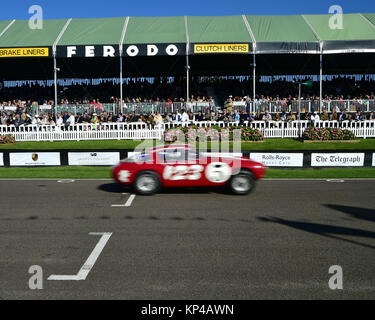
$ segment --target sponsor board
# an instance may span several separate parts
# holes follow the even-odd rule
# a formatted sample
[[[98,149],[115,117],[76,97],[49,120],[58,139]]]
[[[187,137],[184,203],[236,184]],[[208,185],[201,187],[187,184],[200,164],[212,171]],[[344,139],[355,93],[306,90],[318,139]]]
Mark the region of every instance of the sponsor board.
[[[0,58],[23,57],[49,57],[49,48],[45,47],[42,48],[0,48]]]
[[[126,57],[147,56],[169,56],[184,55],[186,52],[186,45],[180,43],[172,44],[144,44],[124,45],[122,49],[122,55]],[[120,57],[120,50],[118,45],[75,45],[73,46],[58,46],[56,53],[58,57],[68,58],[77,57]]]
[[[113,166],[120,162],[120,152],[68,152],[68,165],[75,166],[86,166],[105,165],[109,165]]]
[[[303,153],[250,153],[250,159],[254,161],[259,162],[263,164],[268,167],[303,167]]]
[[[245,44],[244,43],[240,44],[194,44],[194,53],[197,54],[207,54],[218,53],[222,54],[231,53],[249,53],[250,49],[249,44]]]
[[[375,153],[373,153],[372,158],[372,166],[375,166]]]
[[[350,166],[356,167],[360,167],[364,165],[364,161],[365,155],[364,153],[311,153],[311,167],[346,167],[344,166],[352,167]]]
[[[60,157],[60,152],[42,152],[40,153],[10,153],[10,166],[61,166]]]
[[[0,166],[4,166],[3,153],[0,153]]]

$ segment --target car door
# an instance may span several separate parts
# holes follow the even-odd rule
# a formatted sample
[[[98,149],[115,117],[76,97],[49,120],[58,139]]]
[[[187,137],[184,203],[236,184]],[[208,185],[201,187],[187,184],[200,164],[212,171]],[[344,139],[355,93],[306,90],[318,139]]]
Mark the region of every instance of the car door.
[[[162,173],[161,178],[164,186],[171,187],[188,187],[204,185],[204,174],[205,166],[199,163],[199,159],[196,155],[185,148],[169,148],[159,151],[157,154],[157,158],[158,164],[162,166]]]

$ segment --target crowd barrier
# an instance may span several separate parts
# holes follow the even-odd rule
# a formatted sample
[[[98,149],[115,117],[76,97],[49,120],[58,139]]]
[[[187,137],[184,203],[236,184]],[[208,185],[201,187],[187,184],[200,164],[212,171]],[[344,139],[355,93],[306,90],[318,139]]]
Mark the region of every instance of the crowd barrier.
[[[366,150],[344,151],[331,150],[319,151],[246,151],[236,150],[234,155],[247,157],[255,161],[260,162],[270,168],[290,169],[295,168],[353,167],[375,167],[375,152]],[[28,150],[5,150],[0,153],[0,167],[34,167],[57,166],[114,166],[122,159],[134,154],[136,150],[52,150],[48,151]],[[204,154],[214,153],[216,158],[220,152],[207,150]],[[228,156],[227,152],[222,156]]]
[[[348,112],[356,112],[357,110],[365,112],[375,112],[375,100],[370,99],[366,100],[358,100],[323,100],[320,107],[320,100],[294,100],[288,103],[282,100],[272,101],[250,101],[246,103],[245,101],[233,101],[233,108],[242,111],[257,113],[258,111],[262,113],[267,111],[273,114],[276,113],[287,112],[301,113],[327,110],[327,112],[331,112],[335,109],[338,113],[342,110]],[[221,108],[213,102],[138,102],[136,103],[124,103],[121,108],[119,103],[105,104],[63,104],[57,106],[57,113],[70,112],[76,116],[79,113],[83,114],[85,112],[91,113],[112,112],[115,114],[129,114],[134,111],[137,115],[144,114],[152,114],[159,112],[163,115],[175,112],[180,112],[184,109],[194,113],[211,111],[216,111]],[[27,113],[31,115],[47,113],[54,115],[56,111],[54,105],[40,105],[28,108]],[[0,111],[17,111],[17,106],[0,106]]]
[[[349,129],[359,138],[368,138],[375,137],[375,121],[317,121],[313,122],[306,120],[286,121],[255,121],[251,122],[247,121],[241,124],[238,122],[233,122],[227,123],[223,121],[183,122],[172,122],[155,125],[150,125],[142,122],[128,123],[77,124],[72,126],[30,125],[17,127],[13,126],[0,126],[0,134],[11,134],[15,137],[16,141],[71,141],[94,140],[158,140],[162,139],[165,130],[192,125],[200,127],[213,127],[217,126],[221,128],[243,126],[255,129],[259,129],[266,138],[298,138],[302,136],[306,128],[312,125],[319,128],[336,128]]]

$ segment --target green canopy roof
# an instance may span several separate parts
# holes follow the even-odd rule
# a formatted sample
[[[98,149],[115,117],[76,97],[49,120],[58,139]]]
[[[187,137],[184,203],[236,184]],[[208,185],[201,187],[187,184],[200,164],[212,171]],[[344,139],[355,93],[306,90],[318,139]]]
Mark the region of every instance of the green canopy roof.
[[[319,50],[318,41],[314,34],[314,33],[305,21],[302,16],[295,15],[279,16],[259,16],[249,15],[246,16],[257,43],[257,52],[260,53],[264,52],[269,54],[272,51],[276,53],[296,51],[301,52],[305,51],[315,53]]]
[[[29,47],[48,46],[52,46],[65,24],[68,19],[63,19],[61,20],[43,20],[43,27],[41,30],[37,29],[29,29],[29,20],[23,20],[15,21],[11,26],[0,38],[0,47]],[[0,20],[0,28],[2,22]]]
[[[214,17],[195,16],[191,17],[188,17],[188,29],[189,39],[191,43],[232,43],[239,42],[241,43],[246,42],[251,43],[252,39],[241,16],[228,16]]]
[[[63,58],[68,46],[74,46],[72,56],[78,56],[85,57],[85,52],[95,52],[95,56],[119,56],[119,44],[124,44],[124,51],[128,56],[165,54],[174,55],[182,55],[186,54],[185,46],[187,42],[192,46],[202,44],[201,48],[212,48],[204,53],[214,52],[218,48],[220,53],[237,52],[251,53],[254,48],[258,54],[273,53],[320,53],[320,41],[323,45],[323,53],[375,52],[375,13],[366,14],[343,14],[343,29],[330,29],[329,23],[331,15],[254,16],[256,15],[239,16],[147,17],[80,19],[43,20],[43,30],[34,30],[29,28],[28,21],[16,21],[4,32],[10,21],[0,21],[0,48],[7,50],[15,48],[52,47],[57,40],[57,55]],[[85,46],[98,46],[91,49],[86,50]],[[194,54],[194,50],[190,50],[188,54]],[[241,49],[249,47],[246,51]]]
[[[165,43],[186,43],[185,24],[184,17],[137,17],[135,18],[131,17],[127,27],[124,42],[126,44],[137,44],[144,43],[142,44]]]
[[[121,39],[122,30],[125,22],[125,18],[102,18],[98,19],[72,19],[63,35],[58,43],[59,46],[68,45],[90,45],[119,44]]]

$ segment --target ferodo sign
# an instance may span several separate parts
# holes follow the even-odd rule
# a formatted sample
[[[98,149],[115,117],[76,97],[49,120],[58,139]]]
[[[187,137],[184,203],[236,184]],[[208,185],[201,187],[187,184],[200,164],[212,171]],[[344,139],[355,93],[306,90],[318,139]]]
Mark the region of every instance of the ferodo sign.
[[[43,47],[45,48],[0,48],[0,58],[25,57],[49,57],[49,55],[50,51],[48,47]]]
[[[243,43],[241,44],[194,44],[194,53],[197,54],[206,54],[219,53],[223,54],[230,53],[249,53],[249,44],[245,44]]]
[[[311,153],[311,166],[314,167],[361,167],[364,165],[364,161],[365,153]]]
[[[136,44],[132,45],[123,45],[123,56],[133,57],[140,56],[169,56],[184,55],[186,51],[186,46],[183,44]],[[78,46],[63,46],[57,47],[57,56],[62,58],[83,57],[120,57],[120,51],[118,45],[88,45],[84,46],[80,45]]]

